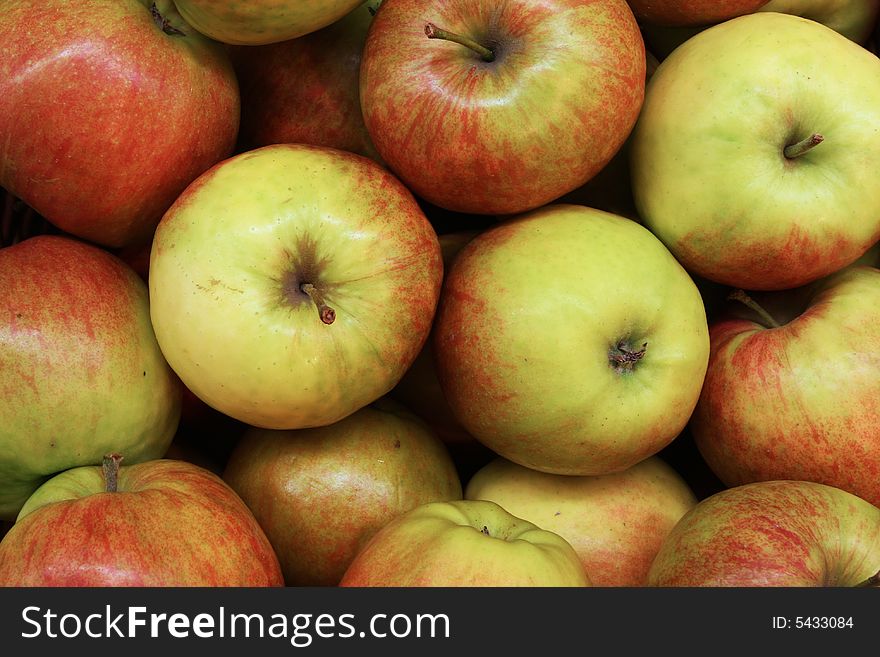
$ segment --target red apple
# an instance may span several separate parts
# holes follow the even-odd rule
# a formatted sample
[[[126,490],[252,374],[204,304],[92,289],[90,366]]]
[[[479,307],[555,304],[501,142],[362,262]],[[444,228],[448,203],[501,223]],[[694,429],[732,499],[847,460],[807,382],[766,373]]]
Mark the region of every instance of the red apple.
[[[382,528],[355,558],[340,582],[344,587],[509,587],[513,586],[578,587],[590,585],[590,580],[571,545],[557,534],[539,528],[532,523],[514,516],[492,501],[468,501],[428,503],[396,518]]]
[[[623,0],[584,2],[580,0],[510,0],[501,4],[493,0],[392,0],[382,3],[368,35],[361,68],[361,102],[367,128],[381,157],[419,197],[453,211],[486,214],[510,214],[538,207],[584,184],[617,153],[636,121],[645,91],[645,59],[643,42],[632,12]]]
[[[880,569],[880,509],[853,495],[835,488],[815,483],[798,481],[773,481],[746,485],[722,491],[702,501],[681,519],[665,540],[651,566],[648,580],[650,585],[663,587],[728,586],[740,587],[845,586],[868,585]]]
[[[769,0],[627,0],[638,20],[651,24],[674,26],[691,26],[715,24],[742,15],[754,12]]]
[[[710,329],[711,354],[703,388],[691,422],[692,433],[707,463],[728,487],[761,480],[788,479],[818,481],[847,491],[880,505],[880,356],[875,346],[880,340],[880,269],[852,266],[818,283],[795,290],[755,296],[766,314],[729,316],[714,321]]]
[[[242,497],[264,529],[279,558],[288,586],[336,586],[355,555],[380,528],[401,514],[425,503],[461,499],[462,487],[450,456],[440,440],[415,416],[388,400],[381,400],[334,424],[320,428],[294,431],[250,430],[234,450],[224,473],[224,480]]]
[[[182,22],[170,0],[92,0],[83,3],[64,0],[16,0],[4,3],[0,21],[0,144],[0,183],[65,232],[111,247],[147,241],[165,210],[194,178],[233,150],[239,121],[239,97],[234,73],[224,50]]]
[[[278,143],[303,143],[336,148],[379,159],[362,118],[359,95],[359,72],[363,48],[372,18],[372,3],[365,3],[338,21],[323,29],[298,38],[262,46],[240,46],[229,48],[241,88],[242,108],[239,148],[245,150]]]
[[[71,469],[47,481],[28,501],[13,527],[0,543],[0,586],[279,586],[283,584],[279,563],[265,535],[241,499],[216,475],[183,461],[159,460],[119,468],[119,455],[107,456],[103,467],[83,467]]]
[[[117,258],[99,248],[66,236],[35,236],[11,247],[0,249],[0,461],[0,517],[14,517],[31,493],[49,476],[72,467],[98,464],[107,451],[124,450],[130,463],[162,457],[172,439],[181,413],[181,387],[159,349],[150,319],[147,287],[138,275]]]
[[[680,476],[660,459],[651,457],[619,473],[591,477],[548,474],[522,467],[504,459],[497,458],[475,474],[468,484],[465,497],[471,500],[479,499],[493,501],[514,515],[561,536],[573,546],[594,586],[645,586],[649,568],[663,541],[682,516],[698,502],[694,494]]]

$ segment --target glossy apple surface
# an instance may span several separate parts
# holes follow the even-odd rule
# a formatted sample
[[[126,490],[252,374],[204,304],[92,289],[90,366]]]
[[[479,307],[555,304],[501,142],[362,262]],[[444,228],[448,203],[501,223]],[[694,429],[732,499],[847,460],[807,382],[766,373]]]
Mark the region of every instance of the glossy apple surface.
[[[0,465],[0,517],[13,518],[32,492],[49,476],[72,467],[99,464],[107,451],[125,450],[129,463],[162,457],[172,439],[181,414],[181,387],[159,349],[150,320],[147,287],[128,265],[101,249],[64,236],[36,236],[0,251]]]
[[[440,440],[416,417],[398,405],[383,399],[330,426],[292,431],[253,429],[244,436],[230,457],[223,478],[242,497],[266,533],[277,554],[288,586],[336,586],[355,555],[380,528],[401,514],[425,503],[462,499],[461,484],[449,454]]]
[[[412,195],[398,180],[372,160],[343,151],[303,145],[275,145],[241,154],[213,168],[188,188],[161,220],[153,243],[150,267],[151,316],[163,354],[188,388],[209,405],[247,424],[274,429],[302,428],[334,423],[383,395],[394,386],[418,354],[430,331],[442,277],[442,261],[437,237]]]
[[[855,586],[868,580],[880,570],[880,509],[853,495],[835,488],[816,483],[795,481],[774,481],[751,484],[722,491],[702,501],[682,518],[666,539],[651,567],[648,580],[652,586],[671,587],[719,586],[732,587]]]
[[[529,522],[515,517],[493,502],[483,501],[455,501],[425,504],[399,517],[381,529],[355,558],[339,584],[348,587],[523,587],[527,586],[556,587],[590,586],[590,581],[572,547],[558,535],[541,529]]]
[[[184,23],[169,0],[91,0],[85,3],[62,0],[16,0],[4,3],[0,21],[0,145],[0,183],[64,231],[105,246],[117,247],[148,241],[163,213],[192,180],[233,151],[239,122],[239,95],[233,69],[223,50]],[[149,10],[154,3],[159,14]]]
[[[644,95],[645,59],[643,42],[631,10],[623,0],[584,2],[577,0],[516,0],[500,3],[490,0],[395,0],[382,4],[371,26],[361,64],[361,101],[366,126],[381,157],[415,194],[441,207],[458,212],[482,214],[509,214],[538,207],[584,184],[604,166],[620,148],[635,123]],[[481,55],[463,44],[427,36],[428,24],[477,42],[492,53]]]
[[[880,358],[874,346],[880,338],[880,270],[863,266],[850,268],[806,288],[755,297],[765,308],[778,328],[758,316],[729,315],[714,321],[710,329],[711,353],[704,386],[690,426],[706,462],[728,486],[763,480],[788,479],[816,481],[843,489],[880,505]]]
[[[441,387],[456,418],[473,436],[501,456],[527,467],[557,474],[592,475],[620,471],[654,454],[674,439],[686,424],[698,397],[708,358],[708,331],[703,304],[695,284],[668,251],[649,231],[633,221],[582,206],[552,205],[507,221],[480,234],[459,253],[446,277],[434,330],[435,359]]]
[[[749,290],[789,289],[821,278],[853,262],[880,238],[880,190],[872,173],[880,166],[880,132],[865,127],[880,122],[880,60],[858,44],[816,22],[784,14],[759,12],[712,27],[687,40],[662,63],[649,83],[645,105],[633,135],[631,161],[634,194],[639,216],[689,271],[708,279]],[[815,135],[823,140],[812,148],[802,149]]]
[[[74,468],[52,478],[36,491],[19,515],[17,522],[0,543],[0,586],[158,586],[282,586],[281,568],[268,540],[243,502],[219,477],[203,469],[181,461],[157,460],[119,468],[114,487],[100,466]]]
[[[218,41],[230,44],[261,45],[297,38],[326,26],[341,18],[364,0],[174,0],[182,16],[199,31]]]
[[[663,541],[681,517],[697,503],[693,492],[675,471],[657,457],[649,458],[619,473],[591,477],[547,474],[523,467],[501,458],[496,459],[476,473],[467,485],[465,498],[493,501],[512,514],[566,539],[576,551],[594,586],[646,586],[648,570]]]

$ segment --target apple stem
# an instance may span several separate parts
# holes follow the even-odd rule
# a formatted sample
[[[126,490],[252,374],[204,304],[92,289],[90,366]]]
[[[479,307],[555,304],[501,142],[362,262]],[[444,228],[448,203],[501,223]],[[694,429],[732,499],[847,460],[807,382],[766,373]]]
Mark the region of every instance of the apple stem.
[[[781,326],[768,312],[740,288],[731,292],[726,299],[741,302],[755,312],[762,318],[764,322],[772,328],[780,328]]]
[[[300,286],[301,290],[310,297],[317,307],[320,319],[325,324],[329,325],[335,322],[336,315],[335,311],[325,304],[323,297],[314,285],[310,283],[305,283]]]
[[[855,585],[855,587],[861,588],[876,587],[880,587],[880,571],[869,577],[865,580]]]
[[[495,53],[490,49],[467,37],[441,29],[432,23],[428,22],[425,27],[425,33],[428,38],[433,39],[441,39],[451,41],[467,47],[479,54],[484,61],[491,62],[495,60]]]
[[[105,482],[105,491],[110,493],[117,492],[118,488],[118,477],[120,466],[123,456],[117,453],[111,453],[104,456],[102,464],[102,469]]]
[[[167,18],[161,14],[155,2],[153,2],[150,7],[150,12],[153,19],[156,24],[165,34],[173,36],[186,36],[186,33],[170,24]]]
[[[810,136],[800,141],[785,147],[783,152],[785,157],[788,159],[793,159],[806,153],[825,140],[821,134],[815,133]]]

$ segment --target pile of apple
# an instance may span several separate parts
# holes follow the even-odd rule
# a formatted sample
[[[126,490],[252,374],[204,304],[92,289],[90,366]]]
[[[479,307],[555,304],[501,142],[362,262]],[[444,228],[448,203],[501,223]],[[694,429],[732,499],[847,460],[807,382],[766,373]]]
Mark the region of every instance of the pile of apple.
[[[0,16],[0,183],[4,195],[0,241],[0,585],[299,586],[712,586],[877,585],[880,557],[880,246],[880,62],[873,47],[880,0],[303,0],[296,2],[193,0],[5,0]]]

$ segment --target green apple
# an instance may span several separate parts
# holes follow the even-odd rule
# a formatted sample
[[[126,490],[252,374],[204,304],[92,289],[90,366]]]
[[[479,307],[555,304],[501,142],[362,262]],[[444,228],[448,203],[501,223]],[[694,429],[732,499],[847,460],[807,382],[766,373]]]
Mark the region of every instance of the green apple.
[[[244,503],[217,475],[184,461],[154,460],[120,468],[121,454],[108,454],[101,465],[72,468],[48,480],[28,500],[16,522],[0,544],[0,586],[37,586],[88,587],[283,586],[279,562],[262,530]]]
[[[800,16],[823,24],[861,45],[867,42],[880,14],[880,0],[771,0],[757,11],[776,12]]]
[[[709,353],[708,329],[703,303],[694,282],[658,239],[634,221],[593,209],[572,205],[551,205],[509,220],[480,234],[459,253],[445,280],[434,331],[435,358],[441,387],[455,416],[470,433],[497,454],[526,467],[559,474],[595,475],[623,470],[664,448],[685,426],[699,395]]]
[[[339,584],[345,587],[575,587],[590,586],[590,581],[571,545],[559,536],[512,515],[494,502],[480,501],[435,502],[420,506],[393,520],[376,533],[350,565]]]
[[[665,540],[650,569],[648,584],[661,587],[730,586],[737,587],[848,586],[867,585],[880,569],[880,509],[858,497],[830,486],[809,482],[784,480],[751,484],[722,491],[702,501],[682,518]]]
[[[279,558],[287,586],[336,586],[350,563],[371,537],[388,522],[411,509],[430,502],[462,499],[462,488],[454,465],[443,443],[419,419],[391,400],[383,399],[338,422],[325,427],[287,431],[253,429],[244,436],[231,455],[222,478],[242,497],[267,535]]]
[[[338,421],[388,392],[399,380],[422,348],[430,330],[443,276],[438,238],[410,192],[386,170],[368,158],[332,149],[283,143],[247,152],[219,164],[195,181],[163,216],[153,242],[150,267],[151,316],[161,350],[187,387],[212,407],[249,425],[274,429],[316,427]]]
[[[0,465],[0,518],[13,518],[32,492],[50,476],[72,467],[99,464],[107,451],[125,450],[131,463],[162,457],[173,437],[181,414],[181,386],[159,349],[150,320],[147,287],[134,271],[103,249],[64,236],[35,236],[0,251]]]
[[[634,197],[640,217],[689,271],[724,284],[751,290],[787,289],[821,278],[853,262],[880,238],[880,191],[874,172],[880,168],[880,132],[872,127],[880,123],[880,59],[831,29],[810,20],[784,14],[763,12],[733,19],[704,31],[686,41],[663,62],[650,81],[642,114],[633,134],[631,161]]]
[[[816,481],[848,491],[880,506],[880,358],[875,347],[880,340],[880,270],[868,266],[849,267],[814,284],[794,290],[743,297],[749,303],[757,302],[764,316],[743,312],[721,316],[710,326],[711,354],[703,389],[690,424],[695,441],[706,462],[728,487],[761,480],[790,479]]]
[[[697,503],[696,497],[681,477],[659,458],[651,457],[623,471],[601,476],[571,476],[543,473],[520,466],[499,457],[475,474],[468,483],[464,498],[494,501],[512,514],[566,539],[576,551],[594,586],[645,586],[649,568],[663,541],[682,516]]]
[[[340,19],[364,0],[174,0],[180,13],[190,25],[211,38],[228,44],[259,45],[294,39],[324,27]]]

